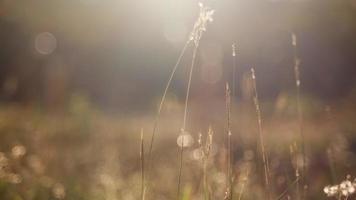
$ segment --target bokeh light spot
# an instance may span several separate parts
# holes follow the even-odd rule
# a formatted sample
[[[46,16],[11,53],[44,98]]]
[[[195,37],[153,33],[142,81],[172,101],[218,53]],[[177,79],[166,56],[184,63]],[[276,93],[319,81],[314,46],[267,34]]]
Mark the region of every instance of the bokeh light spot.
[[[38,53],[45,55],[51,54],[56,48],[57,46],[57,40],[53,34],[48,32],[43,32],[39,34],[38,34],[35,39],[35,48]]]
[[[188,147],[192,146],[192,145],[194,142],[193,138],[188,132],[184,132],[180,134],[177,139],[177,143],[179,147]]]

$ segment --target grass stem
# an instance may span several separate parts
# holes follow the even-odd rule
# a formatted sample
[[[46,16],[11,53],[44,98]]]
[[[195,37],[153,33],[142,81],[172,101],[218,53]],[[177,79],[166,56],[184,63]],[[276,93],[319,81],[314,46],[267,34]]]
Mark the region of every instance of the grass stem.
[[[149,147],[147,163],[148,167],[146,171],[146,174],[149,174],[151,170],[152,164],[152,153],[155,136],[157,131],[161,113],[166,97],[166,96],[171,85],[171,83],[179,65],[185,52],[187,48],[191,42],[191,40],[188,40],[183,47],[177,60],[171,72],[168,80],[161,98],[154,123],[151,137]]]
[[[145,163],[144,154],[144,144],[143,129],[141,129],[141,133],[140,142],[141,140],[140,147],[140,152],[141,168],[141,200],[144,200],[145,198],[145,170],[144,161]]]
[[[193,73],[196,60],[196,55],[198,50],[199,42],[200,41],[198,41],[195,46],[193,53],[192,60],[191,64],[190,69],[187,87],[186,94],[185,102],[183,119],[181,131],[181,134],[185,134],[186,130],[186,123],[187,119],[188,105],[190,93],[191,86]],[[182,143],[180,146],[180,165],[179,169],[178,186],[178,190],[177,188],[178,194],[178,198],[180,194],[181,183],[181,181],[183,166],[183,158],[184,146],[183,139],[184,141],[184,136],[182,136]]]
[[[231,159],[232,153],[232,149],[231,138],[232,134],[231,129],[231,93],[228,82],[226,85],[226,110],[226,115],[227,125],[226,123],[227,129],[227,178],[226,189],[227,187],[226,195],[226,199],[227,199],[231,200],[232,198],[233,193],[232,188],[232,163]]]
[[[180,148],[180,155],[179,172],[178,177],[177,194],[177,200],[179,200],[180,199],[181,187],[182,172],[183,168],[183,159],[184,143],[184,136],[182,136],[182,138]]]
[[[300,140],[300,145],[303,163],[302,164],[302,169],[300,173],[301,179],[302,184],[306,184],[305,180],[306,174],[306,162],[305,143],[305,139],[303,129],[303,113],[301,105],[300,90],[301,85],[300,74],[300,70],[299,68],[300,64],[300,60],[297,55],[297,40],[296,36],[293,32],[292,35],[292,45],[293,47],[294,65],[295,82],[296,86],[296,97],[297,111],[298,125],[298,129]],[[299,197],[296,199],[301,199],[300,195],[299,190],[297,196]],[[300,182],[299,184],[299,180],[297,186],[299,189]],[[301,198],[304,199],[304,197]]]
[[[267,199],[269,200],[271,197],[270,185],[270,181],[269,176],[270,176],[269,171],[269,164],[267,150],[266,152],[264,141],[262,126],[262,120],[260,106],[258,96],[257,88],[256,83],[256,79],[255,72],[253,68],[251,68],[252,82],[253,87],[254,91],[254,102],[257,116],[258,126],[259,140],[264,168],[265,181],[265,185],[267,194]]]

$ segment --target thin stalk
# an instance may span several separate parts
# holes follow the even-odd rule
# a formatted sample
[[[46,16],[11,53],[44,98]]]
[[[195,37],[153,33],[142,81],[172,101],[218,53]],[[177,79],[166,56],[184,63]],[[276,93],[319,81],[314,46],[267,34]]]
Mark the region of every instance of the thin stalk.
[[[226,189],[227,187],[226,195],[227,199],[231,200],[232,198],[233,193],[232,190],[232,171],[231,167],[232,163],[231,158],[232,154],[231,139],[232,134],[231,129],[231,92],[228,83],[226,83],[226,108],[227,126],[227,144],[228,148],[227,157],[227,178]]]
[[[203,173],[204,179],[203,177],[204,181],[203,179],[204,183],[204,200],[210,200],[210,198],[208,186],[207,170],[207,160],[205,160],[203,164],[203,171],[204,175]]]
[[[146,173],[146,174],[150,174],[152,166],[152,153],[155,136],[157,131],[160,118],[162,109],[166,98],[166,96],[171,85],[171,83],[178,67],[187,48],[191,42],[190,38],[185,44],[182,49],[178,58],[170,74],[170,76],[165,87],[157,112],[153,127],[153,129],[150,141],[148,155],[147,163],[148,167]],[[148,177],[146,180],[147,181]]]
[[[140,140],[141,142],[140,147],[140,151],[141,167],[141,200],[144,200],[145,198],[145,172],[144,159],[145,161],[144,156],[144,144],[143,129],[141,129],[141,136]]]
[[[258,126],[259,139],[262,157],[262,159],[264,167],[265,183],[267,195],[267,199],[269,200],[271,198],[269,174],[269,164],[267,154],[265,147],[263,135],[262,124],[262,120],[260,108],[260,104],[259,104],[257,88],[256,83],[256,79],[255,72],[253,68],[251,68],[252,80],[254,92],[254,102],[257,116]]]
[[[246,180],[242,180],[244,181],[241,187],[241,189],[239,195],[238,200],[241,200],[242,199],[245,188],[246,183],[248,179],[249,173],[249,168],[246,173]]]
[[[332,183],[335,183],[337,179],[338,176],[337,175],[335,158],[335,155],[332,149],[330,148],[329,147],[326,151],[328,159],[329,166],[330,170],[331,180],[332,178]],[[331,110],[330,106],[327,106],[326,109],[327,118],[328,122],[333,123],[331,122],[335,121],[335,120],[331,112]]]
[[[296,98],[298,121],[298,129],[300,137],[300,144],[302,156],[303,164],[302,162],[301,179],[303,184],[305,184],[306,166],[305,142],[305,139],[303,129],[303,113],[301,105],[300,94],[300,84],[301,86],[300,73],[299,67],[300,65],[300,60],[297,55],[297,39],[295,34],[292,34],[293,55],[294,57],[294,72],[295,76],[296,92]]]
[[[228,117],[228,139],[229,159],[229,167],[227,168],[233,167],[231,166],[232,164],[232,146],[231,139],[232,135],[231,128],[231,111],[233,104],[232,106],[231,99],[231,92],[229,89],[228,95],[229,93],[227,105]],[[232,83],[232,99],[235,100],[236,96],[236,46],[234,42],[232,45],[233,68]],[[233,196],[233,177],[232,169],[228,169],[228,172],[230,172],[229,176],[230,191],[231,195],[230,196],[230,200],[232,200]]]
[[[149,162],[151,159],[151,157],[153,146],[155,135],[157,130],[160,117],[163,106],[169,89],[175,73],[187,48],[191,41],[192,40],[188,40],[185,44],[178,58],[176,63],[171,72],[170,76],[168,80],[164,91],[158,108],[156,117],[153,128],[151,139],[149,147],[149,154],[148,152]]]
[[[233,65],[232,81],[232,94],[233,98],[235,97],[236,93],[236,88],[235,90],[236,84],[236,47],[235,43],[233,44],[232,45],[232,49]]]
[[[203,168],[204,184],[203,182],[204,190],[204,200],[210,200],[210,192],[208,182],[208,176],[207,169],[210,153],[212,146],[213,135],[213,131],[211,127],[209,127],[206,142],[205,147],[203,150],[203,155],[204,153],[203,160]]]
[[[179,170],[177,191],[177,200],[181,199],[180,198],[180,193],[181,187],[180,189],[182,175],[183,163],[183,157],[184,145],[183,147],[184,143],[184,136],[182,136],[182,138],[180,150],[180,159]]]
[[[299,165],[299,160],[300,159],[296,158],[296,167],[295,171],[296,181],[296,192],[297,198],[295,199],[299,200],[301,198],[300,191],[300,179],[299,181],[300,175],[299,167],[300,163]]]
[[[238,113],[237,106],[237,93],[238,87],[236,86],[240,83],[238,83],[237,71],[238,73],[237,64],[236,58],[237,54],[236,44],[234,42],[232,45],[232,57],[233,63],[232,68],[233,72],[232,81],[232,92],[229,92],[232,94],[231,99],[230,112],[233,111],[237,111]],[[240,132],[238,129],[239,128],[235,128],[235,136],[237,137],[237,141],[240,141],[240,145],[244,148],[243,140]],[[235,123],[235,127],[241,127],[240,126],[240,120],[237,120]]]
[[[296,162],[295,167],[296,186],[296,199],[299,200],[300,198],[300,177],[299,164],[300,166],[298,157],[297,159],[298,147],[297,142],[293,144],[295,145],[291,145],[290,147],[290,151],[291,161],[293,164],[293,158],[294,158]]]
[[[202,34],[206,31],[207,24],[213,20],[212,15],[214,14],[214,10],[210,9],[210,8],[205,6],[201,3],[199,3],[200,11],[199,16],[197,20],[194,25],[193,29],[190,35],[190,41],[194,41],[195,47],[193,53],[192,59],[189,76],[186,93],[184,112],[182,127],[181,131],[182,133],[186,132],[186,121],[187,117],[188,105],[189,98],[192,79],[193,72],[195,64],[196,58],[196,56]],[[181,146],[180,157],[180,163],[181,163],[179,171],[178,193],[178,198],[179,196],[179,191],[180,193],[182,171],[183,155],[183,147],[184,149],[183,142]]]
[[[198,42],[194,49],[192,59],[190,70],[188,82],[186,94],[185,103],[184,112],[183,121],[182,130],[185,131],[186,127],[186,121],[187,117],[188,105],[189,98],[191,85],[193,72],[195,64],[197,51],[198,49],[199,44]]]
[[[197,51],[199,46],[199,41],[198,41],[195,46],[193,53],[189,76],[187,88],[186,93],[185,103],[183,120],[181,132],[184,134],[184,133],[186,130],[186,121],[187,117],[188,105],[189,98],[191,85],[193,72],[195,64]],[[183,160],[183,156],[184,148],[183,144],[184,136],[182,136],[182,143],[180,153],[180,164],[178,182],[178,190],[177,188],[178,194],[178,199],[179,197],[180,190],[181,186],[181,180],[183,165],[182,166]]]
[[[291,187],[295,184],[299,183],[298,182],[298,179],[300,178],[298,178],[290,184],[289,187],[288,187],[275,199],[278,200],[279,200],[283,198],[287,193],[290,188]]]
[[[201,150],[202,155],[201,160],[203,172],[203,192],[202,196],[204,197],[204,200],[209,200],[208,190],[207,183],[207,161],[209,157],[209,150],[207,146],[208,143],[209,133],[208,133],[205,146],[203,146],[202,141],[202,135],[200,132],[198,141],[200,152]]]

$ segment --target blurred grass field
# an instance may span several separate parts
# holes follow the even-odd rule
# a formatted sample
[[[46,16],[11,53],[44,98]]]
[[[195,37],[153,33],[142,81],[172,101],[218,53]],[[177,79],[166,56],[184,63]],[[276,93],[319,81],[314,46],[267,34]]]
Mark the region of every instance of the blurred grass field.
[[[3,0],[0,4],[0,200],[280,200],[308,200],[325,199],[352,200],[356,198],[356,17],[356,0],[218,0],[193,1],[189,0],[84,0],[62,1],[29,0],[25,1]]]
[[[1,152],[0,157],[0,198],[5,200],[46,199],[105,199],[109,200],[122,199],[140,199],[140,129],[143,128],[145,144],[147,148],[152,128],[153,115],[149,113],[129,114],[109,114],[98,110],[85,97],[76,95],[72,98],[65,112],[51,113],[32,105],[1,104],[0,109]],[[327,105],[311,97],[304,97],[302,106],[305,112],[305,126],[307,161],[308,199],[324,199],[323,187],[344,180],[347,174],[355,175],[356,164],[355,113],[352,107],[356,95],[352,94],[346,99],[336,105]],[[226,149],[226,137],[224,133],[224,100],[217,100],[216,105],[221,104],[221,109],[217,108],[215,112],[210,112],[200,103],[192,100],[192,118],[189,124],[194,141],[193,145],[185,150],[183,181],[184,199],[200,199],[202,190],[202,172],[197,141],[199,131],[205,137],[208,127],[203,124],[209,121],[214,133],[212,152],[208,165],[209,180],[213,199],[222,199],[225,191]],[[295,102],[292,95],[283,94],[274,102],[263,101],[261,105],[265,126],[267,148],[269,152],[274,195],[281,193],[293,182],[295,159],[300,159],[300,155],[291,155],[290,146],[297,141],[297,124],[295,118]],[[263,199],[263,182],[261,182],[261,163],[256,144],[257,131],[255,121],[253,106],[249,101],[236,102],[232,112],[233,148],[233,169],[236,179],[234,190],[237,195],[240,191],[242,184],[246,185],[243,199]],[[178,134],[181,105],[173,100],[169,100],[164,110],[153,152],[153,166],[151,182],[147,198],[154,199],[175,199],[178,168],[178,146],[176,142]],[[293,188],[287,192],[293,196]],[[246,178],[246,169],[251,171]]]

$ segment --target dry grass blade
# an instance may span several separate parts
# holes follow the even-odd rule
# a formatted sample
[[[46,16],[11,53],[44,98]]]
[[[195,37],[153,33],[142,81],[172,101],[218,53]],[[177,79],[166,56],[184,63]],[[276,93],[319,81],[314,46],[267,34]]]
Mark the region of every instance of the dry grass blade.
[[[182,137],[181,141],[180,150],[180,156],[179,171],[178,178],[177,193],[177,200],[181,199],[180,198],[181,182],[182,177],[183,163],[183,159],[184,143],[184,138],[186,137]]]
[[[207,170],[210,153],[212,147],[213,135],[213,131],[211,127],[209,127],[209,128],[206,141],[205,148],[202,148],[203,156],[203,177],[204,195],[204,200],[210,200],[210,193],[208,181],[208,175]]]
[[[296,199],[300,199],[300,177],[299,164],[300,166],[298,157],[297,159],[298,153],[298,146],[296,141],[293,145],[290,145],[290,154],[292,165],[293,163],[293,158],[294,158],[296,163],[295,164],[295,169],[296,185]]]
[[[233,44],[232,45],[232,54],[233,60],[232,79],[232,96],[235,97],[236,91],[235,86],[236,88],[236,47],[235,43]]]
[[[154,141],[156,132],[157,132],[158,125],[161,113],[166,97],[167,94],[176,71],[187,48],[190,42],[190,40],[188,40],[185,44],[178,58],[176,63],[171,72],[170,76],[168,80],[164,91],[158,108],[156,118],[154,124],[150,142],[148,154],[148,163],[150,167],[152,158],[151,158]]]
[[[226,105],[227,125],[226,123],[227,129],[227,150],[228,148],[227,156],[227,173],[226,194],[225,199],[227,199],[231,200],[233,195],[232,186],[232,171],[231,166],[232,164],[231,159],[232,149],[231,138],[232,134],[231,129],[231,92],[228,83],[226,83]]]
[[[243,196],[244,192],[247,182],[250,170],[248,168],[246,171],[246,178],[244,178],[241,188],[238,198],[238,200],[241,200]]]
[[[195,64],[196,58],[196,56],[198,48],[199,42],[195,47],[193,53],[193,55],[190,70],[188,82],[185,101],[184,113],[183,120],[182,131],[185,131],[186,127],[187,114],[188,110],[188,104],[190,92],[192,79],[193,72]]]
[[[195,64],[197,51],[198,49],[199,41],[198,41],[195,46],[193,53],[193,55],[190,70],[188,82],[186,94],[184,110],[183,122],[181,132],[183,135],[186,129],[186,124],[188,108],[188,104],[190,92],[191,85],[193,72]],[[181,184],[181,180],[183,164],[183,160],[184,144],[184,137],[182,137],[182,143],[180,146],[180,164],[179,171],[177,195],[177,196],[179,200]]]
[[[150,142],[149,147],[147,163],[148,167],[147,166],[146,174],[149,174],[151,170],[152,164],[152,153],[155,136],[157,131],[161,113],[166,97],[166,96],[171,85],[171,83],[178,67],[185,52],[191,41],[192,40],[188,40],[185,44],[171,72],[161,99],[157,112],[154,124]]]
[[[257,116],[258,126],[259,140],[261,151],[264,168],[265,182],[266,189],[267,195],[267,199],[270,199],[271,197],[270,184],[269,175],[270,177],[269,170],[269,166],[268,155],[265,146],[263,134],[262,125],[262,120],[258,95],[256,83],[256,79],[255,72],[253,68],[251,68],[252,83],[254,91],[254,102]]]
[[[188,81],[186,93],[184,111],[181,133],[185,133],[186,131],[186,125],[188,108],[188,104],[190,93],[194,68],[196,60],[196,57],[201,37],[206,30],[207,24],[212,21],[212,16],[214,12],[214,10],[210,9],[211,8],[205,6],[201,3],[199,3],[200,11],[199,16],[195,23],[192,31],[190,37],[190,41],[193,41],[195,45],[194,51],[193,52]],[[177,188],[178,193],[177,195],[179,199],[179,196],[181,184],[183,156],[183,150],[184,146],[183,145],[183,141],[184,137],[183,136],[182,143],[180,153],[180,165],[179,169],[178,186],[178,190]]]
[[[171,72],[170,76],[168,80],[164,91],[158,108],[156,118],[154,123],[153,130],[150,143],[148,155],[149,159],[150,159],[153,147],[154,140],[155,136],[157,130],[161,112],[166,98],[167,93],[171,85],[172,80],[184,54],[190,42],[190,40],[188,40],[185,44],[178,58],[176,63]]]
[[[144,161],[145,163],[144,154],[144,144],[143,129],[141,129],[141,133],[140,142],[141,140],[140,147],[140,152],[141,168],[141,200],[144,200],[145,198],[145,170]]]
[[[299,179],[297,176],[296,180],[295,180],[281,193],[276,199],[276,200],[280,200],[281,199],[286,195],[288,191],[293,185],[298,183]]]
[[[300,70],[299,68],[300,64],[300,60],[297,55],[297,39],[296,35],[292,32],[292,45],[293,47],[294,65],[295,82],[296,86],[296,94],[298,122],[298,128],[300,139],[300,146],[302,157],[303,162],[302,165],[303,166],[300,174],[301,176],[302,183],[305,184],[306,170],[306,164],[305,143],[305,139],[303,131],[303,117],[301,104],[300,95],[300,87],[301,83],[300,76]],[[300,195],[298,190],[297,193],[297,199],[300,199]],[[297,187],[298,187],[298,189],[300,184],[298,180]]]

